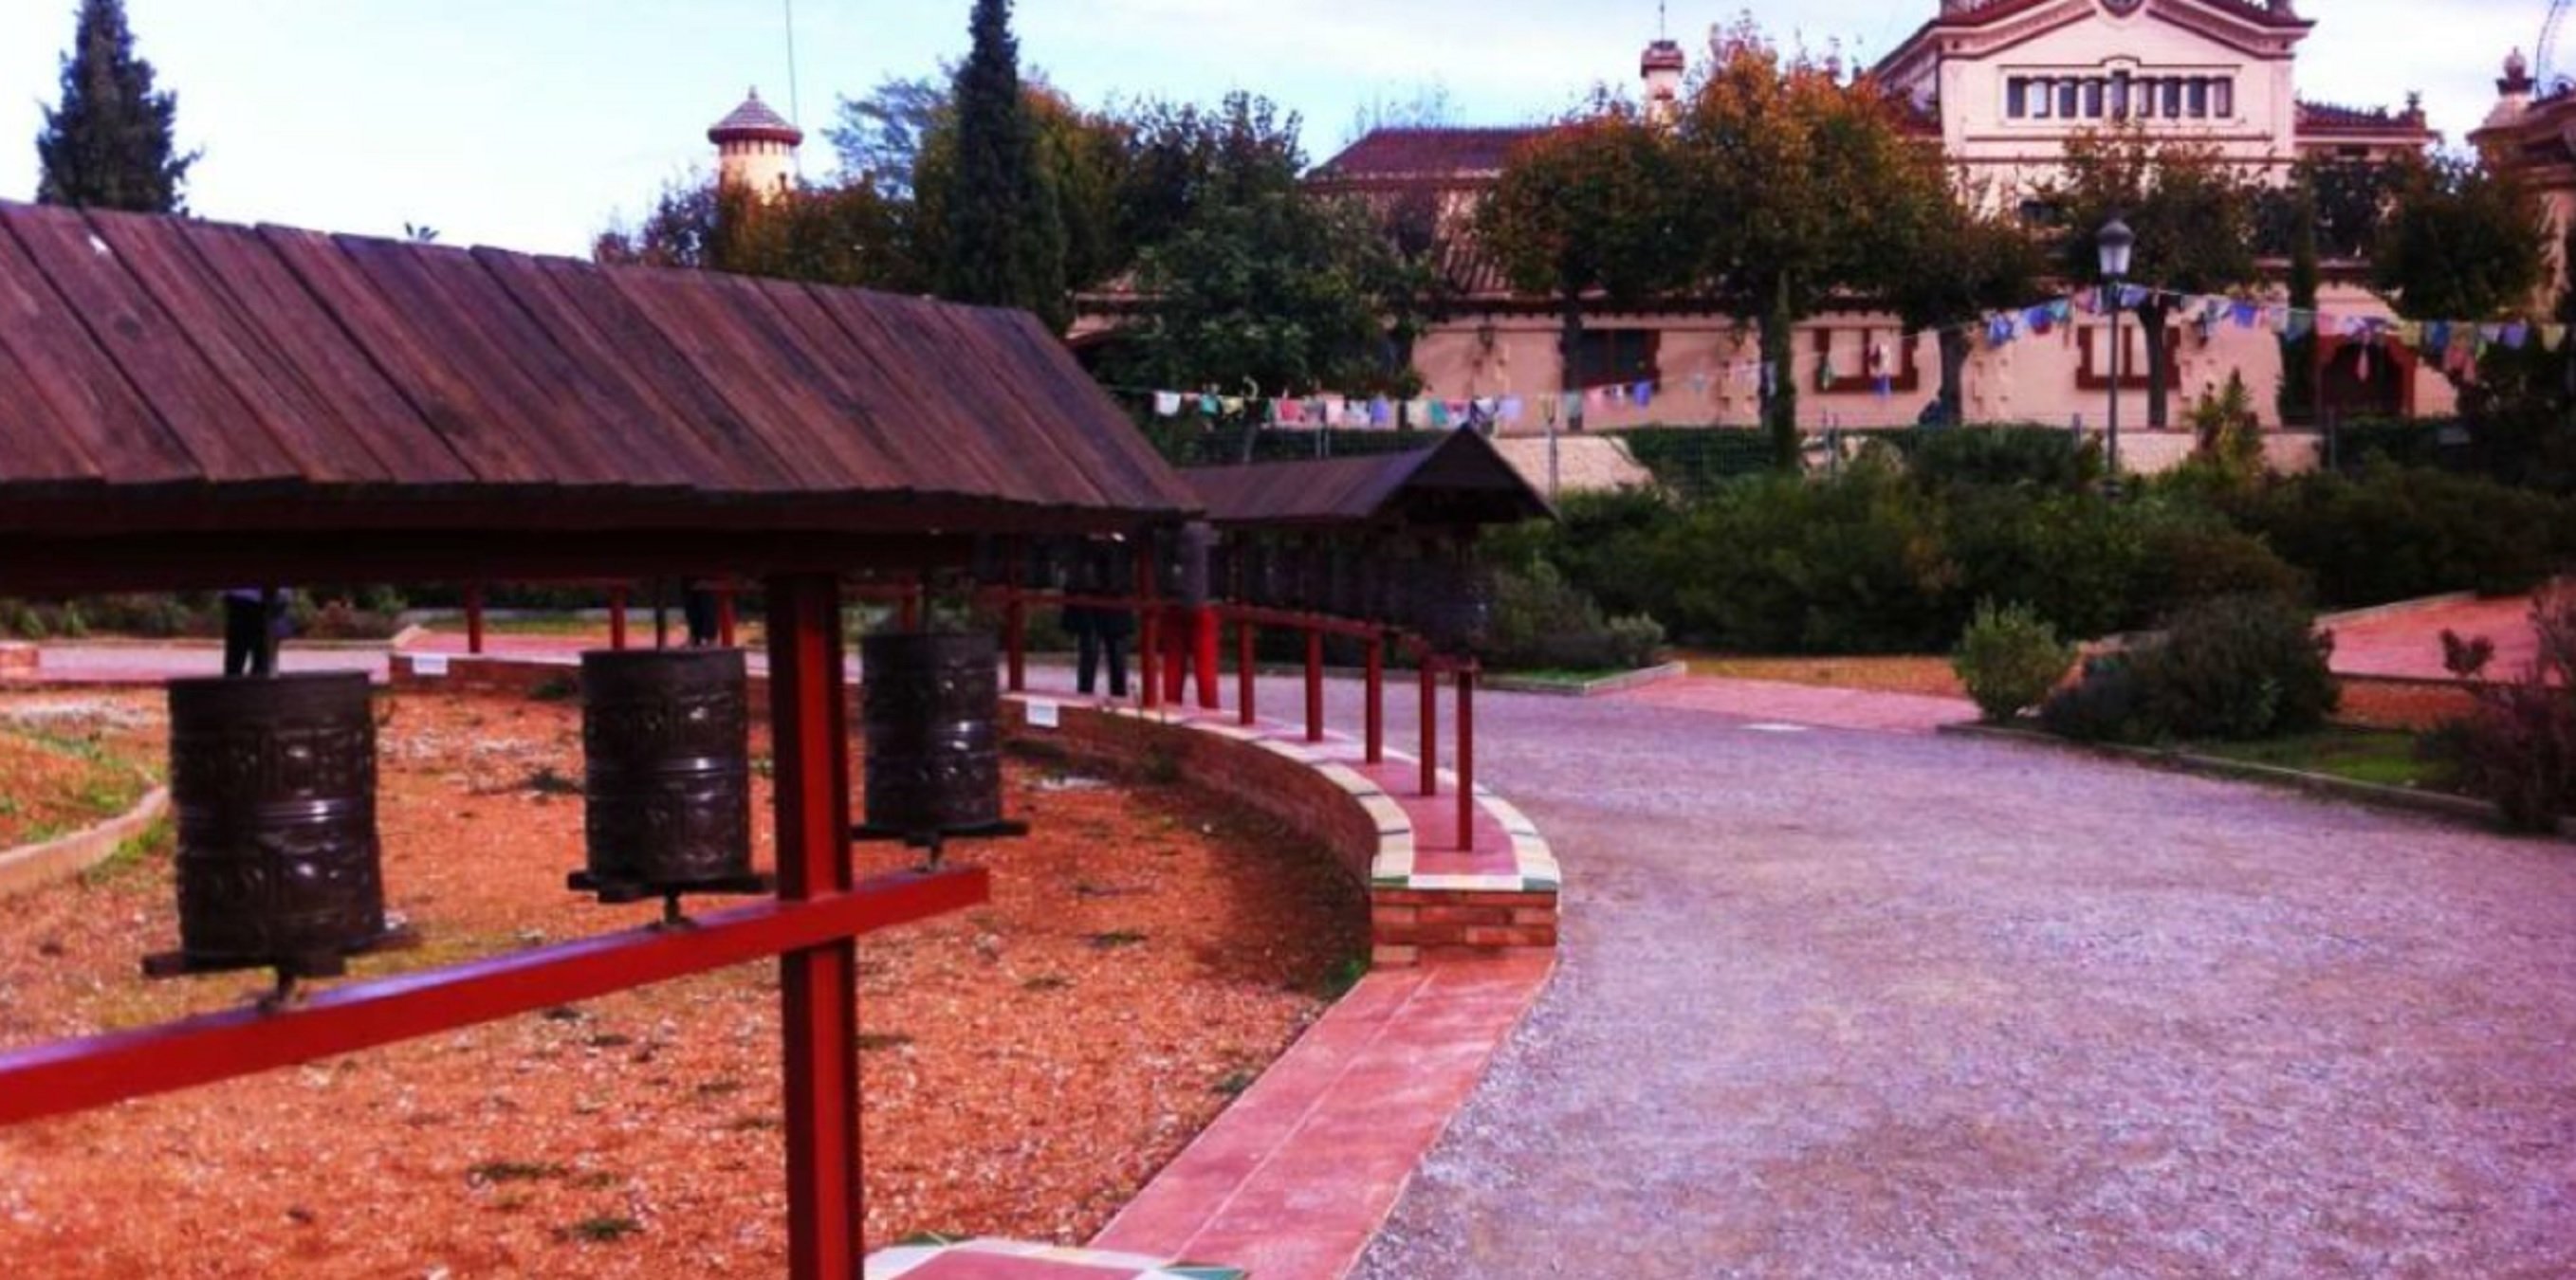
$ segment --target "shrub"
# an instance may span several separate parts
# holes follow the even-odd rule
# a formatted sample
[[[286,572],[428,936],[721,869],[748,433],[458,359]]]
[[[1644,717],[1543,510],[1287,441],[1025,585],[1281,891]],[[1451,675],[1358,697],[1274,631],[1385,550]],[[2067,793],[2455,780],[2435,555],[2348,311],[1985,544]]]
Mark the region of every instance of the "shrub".
[[[2531,619],[2539,640],[2539,659],[2513,681],[2475,686],[2476,710],[2444,727],[2433,742],[2459,765],[2463,780],[2472,791],[2493,800],[2508,824],[2521,830],[2552,831],[2561,816],[2576,815],[2576,586],[2560,585],[2535,595]],[[2472,678],[2482,676],[2493,655],[2492,643],[2466,642],[2446,631],[2443,637],[2446,656],[2455,673]]]
[[[2079,682],[2059,688],[2040,705],[2041,726],[2049,732],[2078,741],[2095,742],[2139,741],[2155,736],[2146,723],[2143,699],[2133,660],[2126,654],[2107,654],[2087,660]]]
[[[2147,718],[2160,736],[2244,740],[2306,731],[2320,725],[2337,704],[2338,692],[2328,664],[2333,638],[2315,630],[2311,614],[2294,603],[2276,596],[2228,596],[2193,604],[2177,614],[2168,633],[2139,650],[2136,661]]]
[[[1552,565],[1543,560],[1496,570],[1492,629],[1481,656],[1498,669],[1627,670],[1650,663],[1663,641],[1662,628],[1650,618],[1630,616],[1605,623],[1598,605],[1564,580]]]
[[[2065,636],[2098,636],[2137,625],[2146,619],[2138,607],[2139,585],[2152,568],[2145,533],[2147,518],[2140,507],[2088,493],[2039,493],[2011,490],[1964,490],[1950,494],[1943,519],[1943,552],[1956,573],[1951,593],[1950,633],[1955,634],[1973,601],[1991,598],[2021,601]]]
[[[2376,465],[2356,479],[2323,472],[2262,486],[2230,510],[2238,525],[2263,537],[2277,554],[2311,574],[2321,600],[2339,606],[2363,606],[2459,590],[2504,595],[2532,590],[2568,552],[2569,526],[2576,523],[2576,505],[2547,495],[2429,469]]]
[[[1981,427],[1911,433],[1899,438],[1899,446],[1907,452],[1916,483],[1930,489],[2016,487],[2068,492],[2088,487],[2103,474],[2100,446],[2061,428],[2034,425]]]
[[[2025,605],[2015,604],[1998,609],[1991,601],[1983,601],[1965,631],[1953,655],[1953,667],[1987,720],[2000,723],[2011,720],[2022,710],[2041,702],[2063,677],[2074,657],[2072,648],[2058,639],[2055,629]]]
[[[2166,510],[2147,524],[2143,536],[2142,573],[2131,589],[2129,625],[2161,623],[2182,607],[2201,600],[2230,595],[2271,595],[2295,599],[2307,599],[2311,589],[2306,576],[2271,550],[2261,539],[2232,527],[2213,516],[2191,510]]]
[[[1957,632],[1961,615],[1951,603],[1954,571],[1943,553],[1937,506],[1888,468],[1862,463],[1832,481],[1770,476],[1734,482],[1697,505],[1659,544],[1654,567],[1673,590],[1663,621],[1681,635],[1708,644],[1745,652],[1923,652],[1947,643]]]

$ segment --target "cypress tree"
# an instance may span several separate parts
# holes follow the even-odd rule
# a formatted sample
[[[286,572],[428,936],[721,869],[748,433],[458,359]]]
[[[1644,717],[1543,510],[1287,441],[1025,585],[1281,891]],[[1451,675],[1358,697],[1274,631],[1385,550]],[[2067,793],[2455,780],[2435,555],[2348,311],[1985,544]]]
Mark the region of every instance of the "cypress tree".
[[[45,126],[36,140],[42,170],[37,198],[42,203],[161,213],[184,211],[183,183],[197,153],[179,154],[174,150],[175,93],[155,90],[152,64],[137,57],[121,0],[82,0],[72,51],[61,58],[61,104],[45,111]]]
[[[1016,38],[1010,33],[1010,0],[975,0],[970,21],[971,49],[954,82],[958,145],[956,183],[947,214],[947,258],[941,273],[944,297],[966,302],[1033,310],[1060,332],[1070,321],[1065,265],[1065,238],[1056,194],[1039,161],[1036,134],[1018,70]]]
[[[2315,191],[2304,175],[2293,198],[2287,304],[2293,311],[2307,313],[2313,321],[2320,287],[2320,272]],[[2300,336],[2278,338],[2283,368],[2277,406],[2284,422],[2307,423],[2317,418],[2318,373],[2315,365],[2318,340],[2313,328]]]

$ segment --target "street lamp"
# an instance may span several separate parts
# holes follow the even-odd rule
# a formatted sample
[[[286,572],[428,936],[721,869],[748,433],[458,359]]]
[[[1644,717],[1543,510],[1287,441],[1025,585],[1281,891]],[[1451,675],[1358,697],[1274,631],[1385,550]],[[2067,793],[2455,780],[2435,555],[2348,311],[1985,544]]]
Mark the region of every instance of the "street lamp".
[[[2129,272],[2135,236],[2124,220],[2116,216],[2097,233],[2099,264],[2111,312],[2108,405],[2106,441],[2108,487],[2116,494],[2119,482],[2118,424],[2124,348],[2120,326],[2122,283]]]

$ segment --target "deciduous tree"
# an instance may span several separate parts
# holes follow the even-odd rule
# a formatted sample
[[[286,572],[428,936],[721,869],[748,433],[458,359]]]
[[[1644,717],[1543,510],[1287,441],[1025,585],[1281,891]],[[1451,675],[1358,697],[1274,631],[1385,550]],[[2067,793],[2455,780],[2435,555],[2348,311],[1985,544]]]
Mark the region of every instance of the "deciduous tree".
[[[2135,123],[2077,133],[2067,141],[2063,177],[2041,189],[2060,219],[2057,253],[2059,269],[2071,280],[2099,284],[2098,233],[2114,216],[2126,221],[2136,236],[2129,282],[2147,291],[2134,309],[2145,338],[2149,427],[2164,428],[2169,422],[2168,386],[2171,355],[2165,337],[2179,294],[2220,294],[2258,280],[2253,231],[2256,188],[2214,145],[2155,137]]]
[[[1583,390],[1583,337],[1588,306],[1626,308],[1683,284],[1693,264],[1687,233],[1689,205],[1681,155],[1670,133],[1621,102],[1604,98],[1573,119],[1535,136],[1515,150],[1477,216],[1477,236],[1517,289],[1553,298],[1559,315],[1564,391]],[[1574,424],[1581,429],[1578,398]]]
[[[1942,370],[1941,419],[1951,426],[1964,422],[1964,372],[1973,339],[1968,325],[1987,313],[2025,303],[2047,268],[2043,250],[2015,215],[2002,209],[1979,191],[1965,190],[1929,164],[1890,199],[1907,201],[1915,218],[1886,289],[1889,301],[1909,330],[1936,332]]]
[[[121,0],[82,0],[72,50],[61,58],[61,100],[44,111],[45,124],[36,141],[41,169],[37,197],[41,203],[165,213],[184,211],[184,183],[198,152],[179,153],[174,142],[176,94],[155,88],[155,72],[150,62],[137,56]]]
[[[2371,257],[2372,283],[2401,315],[2411,319],[2481,321],[2533,306],[2547,269],[2547,227],[2537,201],[2515,179],[2468,158],[2439,157],[2410,162],[2399,176],[2396,198],[2380,229]]]

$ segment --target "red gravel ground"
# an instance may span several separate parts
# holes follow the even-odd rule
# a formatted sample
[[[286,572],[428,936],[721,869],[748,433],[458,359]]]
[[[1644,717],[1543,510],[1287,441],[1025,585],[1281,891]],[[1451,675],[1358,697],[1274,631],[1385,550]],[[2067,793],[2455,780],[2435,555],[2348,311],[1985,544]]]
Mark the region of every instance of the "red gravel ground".
[[[128,694],[103,697],[73,696],[24,697],[0,701],[0,850],[62,836],[127,810],[143,793],[157,769],[158,741],[143,701]]]
[[[775,969],[762,964],[306,1067],[0,1132],[0,1273],[12,1276],[768,1276],[785,1266]],[[867,1217],[871,1241],[927,1229],[1078,1241],[1095,1230],[1321,1010],[1332,970],[1361,949],[1360,913],[1320,852],[1177,788],[1106,786],[1014,764],[1008,806],[1038,834],[971,852],[996,872],[989,907],[864,939],[860,947]],[[399,695],[381,701],[382,831],[391,901],[429,937],[421,951],[364,963],[369,972],[429,965],[643,922],[654,907],[599,908],[564,891],[561,876],[580,861],[580,798],[558,792],[580,776],[577,712],[569,705]],[[0,1044],[19,1044],[235,1005],[260,984],[247,975],[144,984],[135,961],[177,937],[164,853],[104,877],[20,896],[0,912]],[[757,799],[763,865],[769,854],[766,784]]]

